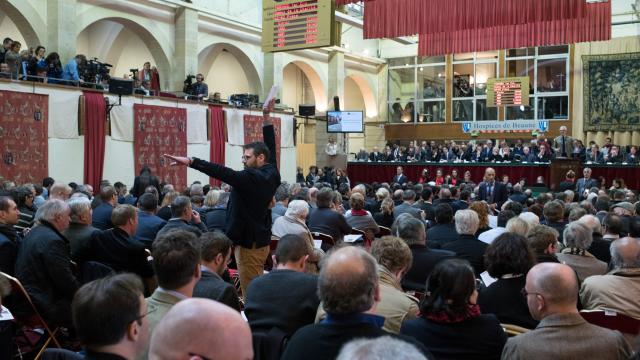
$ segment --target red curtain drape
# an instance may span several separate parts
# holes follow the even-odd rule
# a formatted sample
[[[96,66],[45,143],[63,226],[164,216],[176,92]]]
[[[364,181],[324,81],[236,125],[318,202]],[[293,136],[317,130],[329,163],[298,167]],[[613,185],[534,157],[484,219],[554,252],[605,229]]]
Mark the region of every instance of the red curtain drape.
[[[214,163],[221,164],[225,164],[225,137],[224,114],[223,107],[210,105],[209,108],[211,119],[210,157],[210,161]],[[221,186],[221,181],[210,177],[210,184],[213,186]]]
[[[378,0],[366,2],[364,16],[364,38],[375,38],[407,36],[418,34],[428,34],[486,27],[522,24],[526,23],[585,17],[586,5],[585,0],[429,0]]]
[[[85,149],[84,166],[84,183],[92,185],[96,192],[99,192],[99,186],[103,175],[104,157],[105,153],[106,119],[106,105],[103,93],[84,91],[83,93],[85,104],[85,124],[84,145]]]
[[[463,29],[454,31],[420,35],[418,55],[423,56],[432,56],[446,54],[514,48],[577,43],[582,42],[607,40],[611,38],[611,2],[587,4],[585,17],[545,21],[513,25],[508,25],[474,29]]]

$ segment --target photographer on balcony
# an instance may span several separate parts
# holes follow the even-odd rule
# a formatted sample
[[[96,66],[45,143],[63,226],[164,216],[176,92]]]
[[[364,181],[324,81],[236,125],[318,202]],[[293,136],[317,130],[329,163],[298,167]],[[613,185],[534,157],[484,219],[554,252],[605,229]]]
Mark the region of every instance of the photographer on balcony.
[[[187,92],[189,99],[193,100],[202,101],[204,97],[208,96],[208,85],[203,82],[204,76],[200,73],[196,75],[196,83],[191,85]]]
[[[80,83],[84,83],[84,80],[80,78],[80,73],[79,69],[85,65],[87,61],[86,56],[81,54],[78,54],[66,64],[65,64],[63,68],[63,72],[62,76],[63,80],[70,85],[74,85],[76,86]]]

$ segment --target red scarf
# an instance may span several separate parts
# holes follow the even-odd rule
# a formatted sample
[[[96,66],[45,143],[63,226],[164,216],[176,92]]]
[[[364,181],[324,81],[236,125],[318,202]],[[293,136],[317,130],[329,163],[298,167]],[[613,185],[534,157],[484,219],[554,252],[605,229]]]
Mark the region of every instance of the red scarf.
[[[367,215],[367,211],[363,209],[357,210],[351,209],[351,214],[354,216],[362,216]]]
[[[454,315],[450,314],[445,311],[436,312],[427,314],[422,314],[425,318],[438,323],[457,323],[462,322],[468,319],[477,317],[481,315],[480,307],[476,304],[468,306],[466,313]]]

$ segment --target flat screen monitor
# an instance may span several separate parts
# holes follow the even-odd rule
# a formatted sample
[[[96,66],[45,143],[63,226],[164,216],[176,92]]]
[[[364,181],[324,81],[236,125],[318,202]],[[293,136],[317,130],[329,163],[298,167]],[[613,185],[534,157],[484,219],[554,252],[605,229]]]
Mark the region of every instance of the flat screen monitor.
[[[329,111],[327,114],[327,133],[360,133],[364,132],[363,111]]]

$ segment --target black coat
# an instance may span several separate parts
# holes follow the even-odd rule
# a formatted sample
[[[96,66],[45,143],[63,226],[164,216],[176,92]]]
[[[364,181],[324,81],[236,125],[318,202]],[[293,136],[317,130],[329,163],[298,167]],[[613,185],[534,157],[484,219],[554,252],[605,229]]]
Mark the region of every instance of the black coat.
[[[455,253],[450,251],[442,250],[430,249],[423,245],[414,244],[410,246],[413,258],[412,263],[410,268],[402,280],[402,287],[406,290],[411,290],[423,292],[425,291],[426,280],[437,263],[443,260],[455,257]]]
[[[147,259],[147,255],[144,244],[133,239],[128,233],[117,227],[109,230],[95,232],[91,239],[90,244],[85,252],[77,253],[78,262],[95,261],[104,264],[108,266],[117,272],[129,272],[134,273],[142,278],[149,278],[154,276],[154,271],[150,263]]]
[[[442,249],[455,252],[458,258],[464,259],[470,262],[474,269],[476,276],[485,271],[484,254],[488,246],[489,245],[479,240],[473,235],[468,235],[460,235],[458,240],[445,244]]]
[[[197,237],[199,238],[203,232],[207,231],[206,227],[202,221],[197,225],[193,225],[184,220],[177,218],[173,218],[168,221],[161,230],[158,231],[156,238],[161,235],[173,230],[183,230],[191,232]]]
[[[69,244],[68,240],[48,222],[40,220],[41,224],[34,227],[24,239],[21,244],[16,263],[16,276],[29,294],[39,312],[46,318],[55,324],[70,325],[70,305],[73,297],[79,286],[79,282],[72,272]]]
[[[209,270],[203,270],[201,273],[201,277],[195,286],[192,297],[205,298],[217,301],[226,305],[238,311],[238,313],[241,309],[239,298],[235,287],[231,284],[223,280],[219,275],[214,273]]]
[[[18,248],[22,238],[20,236],[13,226],[8,226],[0,223],[0,271],[13,276],[14,274],[16,260],[18,252]]]
[[[269,205],[281,181],[276,159],[275,133],[273,125],[263,126],[263,138],[271,154],[269,162],[259,168],[247,168],[241,171],[236,171],[221,165],[194,158],[192,162],[191,167],[228,184],[233,187],[228,205],[228,220],[225,233],[235,244],[247,248],[268,246],[270,242],[271,232],[271,217]]]
[[[159,181],[157,177],[149,174],[142,174],[134,178],[134,184],[131,189],[131,193],[134,197],[139,198],[143,193],[144,195],[145,189],[149,186],[153,186],[157,189],[158,193],[161,193],[161,190],[159,186]]]
[[[329,208],[316,208],[311,213],[308,219],[308,226],[311,232],[320,232],[332,236],[335,243],[336,242],[341,241],[345,235],[349,234],[352,228],[347,224],[345,217]]]
[[[530,329],[534,329],[538,325],[538,321],[534,320],[530,314],[526,299],[521,293],[526,281],[525,275],[517,277],[503,279],[499,279],[488,287],[479,292],[478,303],[483,314],[493,314],[503,323],[515,325]]]
[[[204,216],[204,221],[206,225],[208,231],[213,231],[218,230],[224,232],[227,220],[227,208],[219,208],[210,208],[205,210],[203,214]]]
[[[414,338],[420,342],[434,354],[433,359],[443,360],[448,359],[462,360],[469,359],[500,359],[503,348],[507,340],[507,336],[496,317],[492,315],[482,315],[456,323],[439,323],[423,318],[419,318],[405,321],[401,328],[400,333]]]
[[[352,321],[348,321],[333,324],[323,323],[308,325],[298,330],[291,339],[281,359],[286,360],[294,359],[317,360],[335,359],[338,355],[343,345],[352,340],[366,338],[370,339],[385,336],[390,336],[410,343],[416,346],[429,359],[433,358],[429,352],[419,343],[413,338],[406,336],[401,336],[389,333],[371,323]]]
[[[429,248],[437,249],[441,247],[450,242],[458,240],[458,235],[455,228],[455,224],[451,223],[445,224],[437,224],[427,230],[427,243]]]
[[[313,323],[320,303],[317,293],[318,276],[290,270],[274,270],[269,273],[255,279],[249,284],[245,301],[245,314],[253,332],[266,332],[275,327],[279,328],[289,336],[293,335],[301,327]]]

